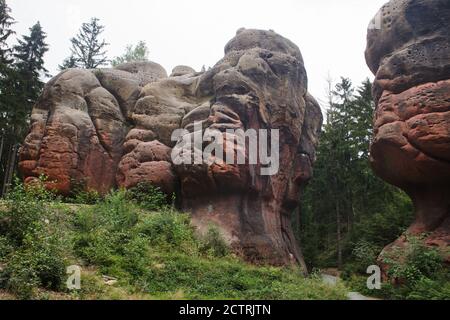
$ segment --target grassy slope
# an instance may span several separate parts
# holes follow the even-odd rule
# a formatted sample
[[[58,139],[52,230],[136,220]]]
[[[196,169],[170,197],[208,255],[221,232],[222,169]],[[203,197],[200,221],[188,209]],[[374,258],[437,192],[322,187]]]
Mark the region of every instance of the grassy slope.
[[[19,193],[14,201],[14,206],[5,205],[1,209],[0,220],[7,221],[18,219],[20,229],[19,236],[30,240],[15,242],[16,233],[3,237],[0,246],[0,298],[69,299],[344,299],[348,290],[341,284],[331,287],[323,283],[322,279],[315,276],[305,279],[300,275],[300,271],[292,268],[280,268],[250,265],[229,253],[216,230],[212,227],[208,235],[198,239],[188,217],[169,208],[162,208],[154,212],[140,209],[127,199],[123,193],[110,194],[107,199],[93,206],[80,206],[68,205],[57,202],[40,202]],[[82,267],[81,290],[69,292],[65,287],[65,273],[61,268],[61,261],[63,266],[78,265]],[[32,219],[37,219],[37,227],[27,228]],[[59,272],[59,276],[48,281],[48,274],[52,275]],[[13,228],[4,225],[0,224],[0,229]],[[38,218],[33,214],[41,208]],[[31,219],[19,218],[30,215]],[[26,234],[21,234],[22,230],[28,230]]]

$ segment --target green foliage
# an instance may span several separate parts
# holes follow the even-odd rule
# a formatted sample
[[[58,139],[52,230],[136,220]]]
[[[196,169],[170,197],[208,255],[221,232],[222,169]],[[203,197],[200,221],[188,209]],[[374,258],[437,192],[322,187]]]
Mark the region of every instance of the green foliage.
[[[28,236],[38,234],[44,226],[43,221],[48,215],[47,201],[54,200],[54,195],[50,192],[44,189],[40,183],[26,188],[23,184],[16,182],[16,187],[7,195],[6,202],[7,211],[0,211],[0,233],[4,235],[15,244],[19,246],[24,243]]]
[[[182,291],[184,298],[193,299],[290,299],[345,299],[345,290],[342,286],[332,287],[325,285],[321,279],[313,277],[308,279],[302,278],[300,270],[269,267],[258,267],[245,264],[234,259],[227,258],[207,259],[176,253],[152,255],[155,262],[151,267],[147,275],[141,282],[142,290],[153,295],[168,294]]]
[[[180,214],[168,208],[162,209],[158,213],[137,215],[138,209],[129,198],[129,194],[125,191],[111,192],[104,200],[92,207],[82,209],[77,215],[75,220],[76,234],[74,241],[75,252],[88,264],[100,266],[101,270],[107,274],[123,277],[135,278],[143,273],[149,260],[148,253],[151,248],[157,247],[161,250],[174,250],[188,252],[195,252],[197,244],[194,236],[194,232],[187,215]]]
[[[372,214],[365,219],[361,219],[353,228],[349,234],[348,239],[351,243],[355,243],[360,240],[364,240],[380,247],[383,247],[398,238],[406,229],[411,223],[413,219],[413,206],[408,196],[402,192],[400,192],[392,187],[387,187],[384,203],[380,205],[380,208],[372,209],[371,208]]]
[[[388,273],[389,277],[403,281],[405,281],[409,285],[413,285],[425,278],[431,278],[440,271],[443,265],[443,259],[438,249],[430,248],[425,245],[420,237],[407,236],[408,238],[408,243],[405,248],[395,248],[383,257],[383,262],[390,266]]]
[[[47,239],[40,239],[29,241],[31,243],[24,243],[23,247],[12,253],[7,258],[6,266],[1,275],[1,282],[2,286],[16,294],[21,298],[28,299],[33,297],[33,290],[39,287],[52,290],[61,290],[65,275],[65,263],[63,257],[63,253],[60,248],[56,239],[51,238]]]
[[[98,203],[102,198],[101,194],[95,190],[88,189],[85,182],[71,181],[71,192],[69,196],[64,199],[67,203],[83,204],[92,205]]]
[[[184,250],[189,251],[191,247],[195,248],[194,234],[187,216],[178,213],[168,208],[156,213],[138,215],[138,207],[130,200],[129,195],[126,191],[111,192],[104,200],[92,207],[82,209],[77,215],[75,220],[76,234],[74,241],[74,247],[76,254],[82,258],[86,263],[100,266],[102,271],[109,274],[134,278],[143,273],[148,262],[148,249],[155,246],[169,250]]]
[[[190,223],[190,219],[188,215],[182,214],[167,208],[166,210],[143,217],[141,222],[137,227],[137,232],[147,238],[152,246],[166,247],[169,249],[181,250],[187,252],[192,252],[195,248],[197,244],[194,235],[194,230]]]
[[[41,76],[48,76],[48,71],[45,67],[43,58],[45,54],[49,49],[45,41],[46,37],[46,34],[43,30],[39,22],[38,22],[30,28],[30,35],[24,35],[22,40],[18,39],[18,44],[14,48],[14,55],[16,62],[16,66],[23,77],[25,87],[22,89],[29,95],[29,99],[34,103],[37,99],[45,84],[40,79]]]
[[[290,299],[345,299],[345,290],[342,285],[335,288],[326,287],[319,278],[304,279],[299,271],[279,268],[251,266],[228,254],[228,249],[217,228],[211,226],[205,236],[201,237],[196,236],[195,229],[191,226],[189,216],[179,213],[168,207],[164,207],[155,212],[144,212],[134,215],[138,211],[124,190],[109,195],[95,206],[81,209],[76,216],[75,223],[74,249],[76,255],[83,259],[86,264],[98,267],[101,273],[118,278],[122,286],[132,286],[135,292],[161,298],[175,297],[182,298]],[[94,291],[100,291],[95,284]]]
[[[346,264],[342,275],[344,279],[349,277],[352,273],[365,274],[368,267],[372,265],[376,265],[377,256],[380,252],[382,248],[377,246],[372,243],[365,240],[361,240],[355,244],[352,253],[352,261]]]
[[[390,266],[388,270],[389,281],[382,284],[382,290],[368,290],[366,284],[367,276],[349,275],[346,279],[347,285],[354,290],[370,296],[377,296],[384,299],[415,300],[446,300],[450,299],[450,271],[443,264],[443,259],[438,249],[430,248],[425,245],[420,237],[408,236],[408,245],[404,248],[395,248],[384,256],[383,262]]]
[[[118,258],[118,252],[120,253],[124,245],[129,241],[131,237],[129,229],[136,224],[138,217],[135,209],[132,204],[126,201],[126,195],[125,191],[113,192],[106,196],[105,200],[92,207],[82,209],[77,214],[74,222],[77,233],[74,240],[74,248],[76,253],[88,263],[101,265],[108,267],[114,264]]]
[[[20,98],[15,108],[14,113],[17,121],[14,121],[15,125],[15,133],[18,137],[19,143],[23,139],[28,131],[28,121],[31,114],[32,108],[41,94],[44,84],[41,78],[49,75],[44,65],[44,55],[49,50],[46,42],[46,34],[43,30],[39,22],[38,22],[29,29],[29,35],[24,35],[18,42],[13,51],[14,61],[14,68],[17,75],[17,86],[16,97]],[[22,117],[22,123],[18,123],[20,117]]]
[[[366,284],[367,278],[366,276],[352,275],[345,281],[346,286],[350,288],[351,290],[368,296],[372,296],[389,300],[450,300],[450,273],[442,271],[433,275],[433,279],[423,277],[411,284],[396,285],[388,282],[382,284],[381,290],[372,290],[368,289]]]
[[[95,190],[86,190],[88,191],[83,191],[79,192],[75,195],[74,202],[79,204],[83,204],[92,205],[97,203],[101,200],[102,196]]]
[[[121,64],[131,62],[139,62],[148,61],[149,50],[145,42],[143,41],[139,41],[137,45],[133,46],[134,45],[128,45],[126,48],[126,52],[121,56],[115,58],[111,63],[113,67],[115,67]]]
[[[40,26],[39,22],[29,29],[30,33],[22,37],[15,46],[9,46],[9,38],[14,32],[10,29],[15,20],[9,15],[11,11],[5,1],[1,0],[0,5],[0,121],[0,179],[3,183],[0,193],[7,193],[16,169],[18,147],[25,137],[29,129],[29,124],[32,108],[41,93],[44,85],[40,78],[47,76],[47,71],[44,66],[44,56],[48,49],[46,42],[46,35]]]
[[[132,188],[128,190],[128,198],[136,202],[138,206],[146,210],[153,211],[161,209],[167,205],[167,196],[162,192],[161,192],[160,188],[156,187],[149,183],[145,183],[143,182]]]
[[[10,290],[19,297],[25,299],[32,298],[35,289],[39,287],[54,290],[60,290],[65,276],[64,246],[60,239],[59,229],[62,222],[55,216],[50,201],[57,202],[53,195],[47,191],[39,184],[26,188],[21,184],[17,184],[9,194],[6,200],[6,210],[0,210],[0,232],[2,236],[0,240],[1,253],[0,260],[5,266],[0,273],[0,287]]]
[[[213,225],[209,225],[207,232],[200,240],[200,252],[215,257],[222,257],[226,256],[229,252],[229,248],[222,235],[220,231],[217,227]]]
[[[447,276],[441,276],[436,279],[432,279],[424,277],[414,283],[414,284],[407,294],[407,299],[414,300],[450,300],[450,277],[447,273]]]

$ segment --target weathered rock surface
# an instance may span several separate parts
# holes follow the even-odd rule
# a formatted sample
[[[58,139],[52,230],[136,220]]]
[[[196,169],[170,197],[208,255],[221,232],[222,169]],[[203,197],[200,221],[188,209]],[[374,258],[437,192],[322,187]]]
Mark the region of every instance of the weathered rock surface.
[[[183,207],[193,213],[193,220],[201,229],[205,229],[210,221],[220,226],[231,243],[242,250],[249,260],[274,264],[303,263],[290,226],[290,214],[298,206],[300,187],[311,177],[311,166],[315,158],[315,148],[322,121],[320,108],[313,98],[307,94],[307,79],[300,51],[293,43],[272,32],[265,32],[254,30],[240,30],[234,39],[227,44],[224,58],[210,70],[198,78],[197,95],[214,98],[209,105],[202,104],[184,117],[182,124],[192,136],[192,121],[203,121],[203,127],[216,129],[223,133],[226,146],[225,153],[238,154],[238,146],[228,142],[235,137],[226,133],[226,129],[280,129],[279,171],[273,176],[260,175],[261,165],[240,165],[220,164],[192,166],[180,165],[175,167],[181,182]]]
[[[41,175],[48,176],[47,186],[67,195],[75,185],[105,193],[116,186],[116,173],[118,165],[123,155],[124,141],[129,128],[129,121],[142,88],[146,84],[168,76],[163,68],[155,63],[129,63],[112,70],[83,70],[69,69],[62,72],[47,84],[42,95],[33,110],[31,118],[31,130],[21,149],[19,166],[25,178],[25,182],[31,182]]]
[[[376,173],[386,181],[403,189],[413,200],[416,212],[416,220],[407,232],[413,235],[427,233],[425,243],[430,246],[442,248],[450,264],[449,248],[450,242],[450,6],[449,0],[392,0],[380,9],[381,29],[369,29],[366,56],[367,63],[376,76],[373,95],[377,105],[375,115],[374,141],[371,147],[372,165]],[[407,239],[403,236],[385,249],[381,257],[395,246],[407,246]]]
[[[300,51],[296,45],[272,31],[251,30],[241,29],[226,46],[224,58],[207,72],[198,72],[186,66],[177,66],[169,78],[163,68],[154,63],[138,63],[122,65],[114,69],[90,70],[66,70],[48,83],[40,100],[34,108],[30,133],[21,152],[20,167],[28,183],[43,173],[49,177],[48,186],[67,194],[75,183],[85,183],[85,187],[104,192],[118,186],[130,188],[142,182],[150,182],[168,194],[176,193],[182,209],[191,213],[199,232],[205,232],[211,222],[218,226],[233,248],[250,261],[280,265],[298,263],[304,266],[303,259],[291,229],[290,216],[299,204],[301,188],[311,177],[322,117],[319,105],[307,92],[307,77]],[[249,164],[248,144],[238,145],[234,143],[238,133],[227,132],[228,129],[267,129],[269,144],[273,129],[279,129],[279,167],[270,175],[260,174],[266,169],[259,159],[256,164]],[[225,140],[221,147],[225,156],[243,154],[246,164],[213,162],[219,157],[215,153],[197,165],[175,162],[172,155],[185,149],[184,140],[201,135],[203,129],[212,129]],[[185,129],[176,141],[172,136],[176,129]],[[200,150],[211,145],[212,141],[200,143]],[[267,152],[277,153],[275,147]]]

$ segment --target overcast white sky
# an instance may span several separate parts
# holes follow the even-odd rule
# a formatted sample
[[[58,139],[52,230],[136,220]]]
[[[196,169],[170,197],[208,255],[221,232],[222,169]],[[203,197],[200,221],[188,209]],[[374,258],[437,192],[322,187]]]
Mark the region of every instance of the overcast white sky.
[[[98,17],[106,28],[104,36],[110,44],[108,49],[110,58],[122,54],[127,44],[134,44],[141,40],[146,41],[150,50],[150,59],[163,65],[169,73],[177,65],[188,65],[199,71],[203,65],[212,67],[223,55],[223,48],[240,27],[264,29],[271,29],[291,40],[299,46],[304,58],[309,79],[309,91],[324,103],[328,74],[337,81],[341,75],[351,78],[354,83],[358,84],[367,77],[373,78],[365,63],[364,56],[367,26],[378,10],[387,0],[209,0],[21,0],[7,0],[17,23],[14,27],[18,36],[28,32],[28,28],[39,20],[48,36],[47,41],[51,49],[46,56],[46,66],[53,75],[57,74],[57,66],[69,55],[70,39],[76,34],[82,22],[86,22],[92,17]]]

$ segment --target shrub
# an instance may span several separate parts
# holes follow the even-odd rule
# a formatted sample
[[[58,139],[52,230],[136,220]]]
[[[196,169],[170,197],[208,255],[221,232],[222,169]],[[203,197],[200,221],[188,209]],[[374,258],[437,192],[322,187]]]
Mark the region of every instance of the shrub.
[[[105,199],[94,206],[89,208],[85,208],[79,211],[75,220],[75,225],[80,232],[89,232],[100,227],[105,228],[111,231],[126,230],[133,226],[137,223],[138,217],[135,206],[127,200],[126,192],[122,190],[115,192],[110,192],[105,198]]]
[[[121,251],[123,246],[131,239],[130,229],[135,226],[138,220],[138,216],[135,209],[131,203],[127,200],[125,191],[116,191],[107,195],[103,201],[91,207],[81,209],[76,216],[74,223],[76,234],[74,240],[74,249],[77,255],[84,259],[90,264],[96,264],[108,267],[114,264],[118,258],[117,253]]]
[[[378,254],[381,250],[381,248],[369,242],[364,240],[359,240],[354,246],[352,253],[352,257],[351,262],[347,263],[344,268],[342,276],[346,278],[350,277],[352,273],[365,274],[368,266],[376,264],[376,261]]]
[[[71,182],[71,191],[69,196],[65,198],[65,201],[69,203],[93,205],[99,202],[103,198],[98,191],[90,189],[85,185],[87,185],[86,181],[76,181],[72,179]]]
[[[159,189],[161,188],[156,187],[149,183],[139,183],[138,185],[128,190],[128,195],[129,199],[134,201],[143,209],[151,211],[155,211],[164,208],[168,203],[168,199],[166,195]]]
[[[137,226],[137,232],[145,236],[150,242],[151,246],[169,247],[173,249],[190,251],[195,250],[196,242],[194,235],[194,230],[190,223],[190,219],[188,215],[179,213],[171,209],[168,208],[157,213],[147,215],[143,218],[141,223]]]
[[[62,254],[63,246],[58,236],[54,231],[59,228],[53,228],[54,218],[53,208],[49,200],[56,201],[54,195],[44,189],[41,184],[25,187],[19,183],[13,189],[6,198],[6,210],[0,212],[0,228],[3,235],[0,239],[0,243],[2,254],[2,260],[5,266],[0,273],[0,285],[16,294],[20,298],[27,299],[32,298],[34,290],[38,287],[54,290],[59,290],[65,276],[65,262]]]
[[[384,298],[393,299],[450,299],[450,275],[443,265],[443,259],[438,249],[428,247],[423,243],[422,236],[407,236],[408,244],[403,248],[395,248],[390,252],[384,255],[383,262],[390,266],[388,270],[389,279],[396,280],[396,284],[390,283],[383,283],[381,291],[373,291],[373,293]]]
[[[15,187],[10,191],[6,197],[6,210],[0,212],[0,232],[17,245],[21,245],[28,235],[36,233],[48,215],[48,210],[49,202],[55,199],[54,195],[48,191],[40,184],[25,187],[24,185],[16,181]]]
[[[140,235],[136,235],[138,236],[133,237],[130,241],[123,246],[123,250],[122,255],[123,259],[121,259],[120,268],[129,274],[133,280],[137,280],[140,277],[145,274],[150,260],[148,252],[148,240]]]
[[[80,204],[93,205],[97,203],[101,200],[101,196],[97,191],[93,190],[89,190],[87,191],[83,191],[76,194],[74,200],[75,203]]]
[[[206,254],[216,257],[223,257],[227,255],[229,250],[228,246],[222,235],[220,231],[217,227],[213,225],[209,225],[207,233],[200,239],[200,252]]]
[[[416,300],[450,300],[450,279],[447,274],[447,277],[438,278],[434,280],[424,277],[414,283],[407,295],[407,299]]]
[[[384,257],[384,262],[389,266],[388,275],[392,278],[407,281],[408,285],[413,285],[418,281],[425,277],[432,277],[441,270],[443,263],[443,259],[438,249],[430,248],[425,245],[420,237],[416,237],[408,236],[408,245],[403,249],[396,248]]]
[[[38,277],[35,268],[35,262],[33,259],[33,255],[30,255],[29,252],[22,251],[18,251],[7,258],[6,266],[0,274],[0,286],[5,289],[6,289],[15,294],[21,299],[30,299],[33,295],[34,290],[39,284]]]
[[[1,275],[2,281],[2,286],[14,293],[23,299],[27,299],[32,298],[34,289],[38,287],[53,290],[61,290],[63,282],[65,278],[65,263],[57,244],[42,242],[44,243],[26,245],[13,253],[9,257],[6,266]]]
[[[7,237],[0,235],[0,262],[2,262],[14,249],[14,247],[11,242]]]

